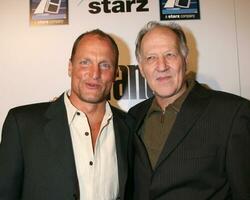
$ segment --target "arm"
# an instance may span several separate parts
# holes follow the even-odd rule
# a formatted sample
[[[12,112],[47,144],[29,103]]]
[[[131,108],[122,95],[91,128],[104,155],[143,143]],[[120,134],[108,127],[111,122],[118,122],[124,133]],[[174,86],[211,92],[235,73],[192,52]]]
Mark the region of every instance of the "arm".
[[[250,104],[248,101],[244,101],[238,110],[231,125],[231,132],[228,145],[227,156],[227,171],[232,191],[233,199],[236,200],[245,200],[250,199]]]
[[[7,116],[3,126],[2,133],[2,138],[0,146],[0,200],[17,200],[21,199],[21,195],[23,175],[23,164],[22,151],[20,141],[20,137],[19,128],[17,122],[13,113],[13,111],[10,111]]]

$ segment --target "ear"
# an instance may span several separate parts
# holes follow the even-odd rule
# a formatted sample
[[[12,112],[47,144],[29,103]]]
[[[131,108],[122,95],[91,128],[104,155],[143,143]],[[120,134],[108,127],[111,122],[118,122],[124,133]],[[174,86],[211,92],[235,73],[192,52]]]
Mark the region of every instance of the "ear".
[[[68,68],[68,76],[71,77],[72,73],[72,67],[73,69],[72,63],[71,59],[70,61],[69,59]]]
[[[187,57],[184,57],[185,66],[185,70],[187,73],[187,67],[189,60],[189,56],[185,56]]]

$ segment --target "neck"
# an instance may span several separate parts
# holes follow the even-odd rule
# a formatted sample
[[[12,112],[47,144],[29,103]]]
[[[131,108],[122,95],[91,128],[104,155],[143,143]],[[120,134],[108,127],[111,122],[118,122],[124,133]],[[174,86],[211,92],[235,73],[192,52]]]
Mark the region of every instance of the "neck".
[[[85,100],[80,99],[77,95],[71,92],[71,93],[68,97],[71,103],[75,107],[79,110],[83,112],[87,115],[91,115],[95,113],[95,112],[99,112],[104,113],[105,111],[106,104],[106,100],[101,101],[96,103],[97,102],[93,102]]]
[[[187,85],[185,82],[183,85],[177,93],[171,96],[167,97],[156,96],[156,98],[157,102],[163,111],[165,111],[165,108],[169,106],[168,105],[172,104],[175,100],[179,98],[187,89]]]
[[[99,103],[93,103],[85,102],[78,100],[76,100],[70,96],[69,99],[74,106],[81,111],[84,112],[87,117],[89,125],[91,130],[91,134],[93,151],[94,151],[97,138],[100,131],[101,124],[106,111],[106,101],[103,101]]]

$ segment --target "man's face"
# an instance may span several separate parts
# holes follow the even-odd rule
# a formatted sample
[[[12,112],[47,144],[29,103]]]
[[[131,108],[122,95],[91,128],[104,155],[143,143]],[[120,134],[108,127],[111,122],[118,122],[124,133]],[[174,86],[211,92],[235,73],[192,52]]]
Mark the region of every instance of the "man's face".
[[[77,47],[76,53],[69,64],[68,72],[71,77],[71,98],[78,104],[82,102],[87,103],[99,103],[104,101],[111,90],[112,84],[115,78],[115,68],[116,70],[115,61],[115,56],[110,42],[106,39],[101,38],[96,35],[87,35],[82,38]]]
[[[167,28],[162,28],[156,27],[145,35],[142,40],[141,47],[139,62],[139,65],[141,73],[147,81],[150,87],[153,91],[157,99],[161,101],[171,99],[175,100],[183,91],[185,87],[184,82],[186,67],[186,60],[181,53],[178,43],[178,39],[174,32]]]

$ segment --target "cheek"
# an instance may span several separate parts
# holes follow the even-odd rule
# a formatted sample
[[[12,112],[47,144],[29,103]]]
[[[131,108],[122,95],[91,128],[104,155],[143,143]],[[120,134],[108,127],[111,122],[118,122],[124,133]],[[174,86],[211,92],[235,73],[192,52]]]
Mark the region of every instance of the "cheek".
[[[175,64],[175,71],[178,77],[179,76],[183,76],[184,75],[186,70],[185,69],[185,64],[186,63],[182,62],[182,60],[181,60]]]
[[[108,92],[110,92],[111,89],[113,85],[114,79],[108,78],[110,79],[104,79],[106,80],[102,79],[102,84],[101,82],[102,86],[102,89]]]
[[[78,68],[74,68],[76,69],[72,70],[72,78],[77,79],[82,79],[86,76],[87,72],[82,69]]]
[[[154,75],[154,71],[153,67],[149,67],[147,68],[143,68],[141,71],[142,76],[148,81],[151,81],[153,79]]]
[[[83,75],[87,73],[83,73],[82,71],[77,70],[73,70],[71,76],[72,87],[81,87],[81,85],[84,81],[85,79],[86,81],[86,75]]]
[[[142,77],[145,78],[144,68],[142,68],[142,64],[140,62],[139,64],[138,68],[139,66],[139,71]]]
[[[104,82],[108,83],[112,83],[115,79],[115,72],[113,71],[106,71],[108,72],[103,72],[101,76],[101,78]]]
[[[181,87],[183,83],[183,82],[185,79],[186,72],[184,67],[180,67],[178,70],[177,72],[176,70],[176,81],[177,87]]]

